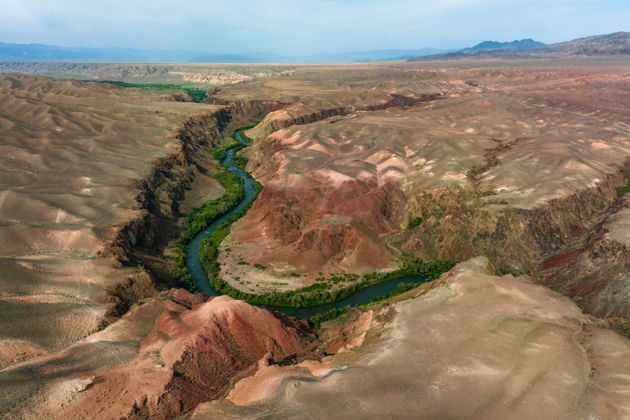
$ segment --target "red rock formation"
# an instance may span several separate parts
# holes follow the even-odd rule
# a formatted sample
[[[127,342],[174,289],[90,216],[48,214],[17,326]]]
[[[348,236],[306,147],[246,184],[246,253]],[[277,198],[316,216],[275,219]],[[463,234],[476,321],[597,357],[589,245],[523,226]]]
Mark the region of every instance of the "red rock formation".
[[[28,363],[0,372],[0,411],[9,419],[71,418],[82,419],[140,418],[171,419],[189,411],[201,402],[217,398],[225,393],[234,379],[256,365],[262,359],[278,362],[288,358],[297,359],[308,352],[315,340],[303,324],[224,296],[207,299],[175,288],[131,309],[125,316],[105,329],[57,354],[32,360]]]

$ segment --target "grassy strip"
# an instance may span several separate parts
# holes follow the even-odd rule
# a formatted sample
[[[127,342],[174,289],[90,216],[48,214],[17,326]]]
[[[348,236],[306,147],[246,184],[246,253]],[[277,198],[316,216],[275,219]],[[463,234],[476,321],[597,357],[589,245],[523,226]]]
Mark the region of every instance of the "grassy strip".
[[[251,304],[284,307],[308,307],[321,305],[338,301],[348,297],[360,290],[375,284],[410,275],[421,276],[427,281],[433,280],[454,266],[455,262],[443,260],[425,262],[409,254],[403,254],[403,267],[395,271],[384,273],[370,273],[363,276],[359,281],[352,285],[340,288],[333,288],[330,284],[322,283],[316,283],[310,286],[289,291],[255,294],[242,291],[235,288],[228,284],[219,277],[219,265],[216,259],[220,242],[229,232],[229,226],[225,226],[225,229],[217,229],[200,247],[200,260],[206,272],[211,285],[217,290],[234,298],[246,301]],[[204,244],[203,251],[201,249]]]
[[[185,263],[185,248],[189,241],[202,231],[216,219],[225,215],[237,205],[242,200],[244,193],[243,180],[223,167],[216,176],[219,181],[225,188],[225,193],[220,198],[209,201],[197,208],[186,218],[184,231],[174,246],[173,245],[174,256],[172,257],[175,262],[175,275],[183,285],[185,285],[189,290],[196,291],[196,287],[189,273]],[[225,230],[224,223],[217,228],[217,232]]]
[[[423,222],[423,218],[421,217],[416,217],[412,219],[411,219],[408,224],[407,230],[410,230],[418,226]]]
[[[315,328],[319,328],[323,323],[337,318],[345,314],[350,310],[350,305],[339,308],[333,308],[327,311],[316,314],[308,318],[308,322]]]
[[[97,82],[107,83],[123,87],[127,87],[136,88],[147,90],[167,91],[174,90],[182,90],[188,92],[192,97],[194,102],[202,102],[206,99],[207,95],[207,89],[198,88],[184,87],[180,85],[170,84],[135,83],[131,83],[119,81],[99,81]]]
[[[257,125],[255,124],[234,130],[232,137],[233,141],[213,149],[211,153],[215,159],[220,163],[219,170],[215,177],[225,189],[225,193],[218,199],[207,201],[192,211],[185,220],[183,233],[172,248],[173,254],[172,258],[175,263],[175,270],[174,274],[181,284],[189,290],[194,292],[198,291],[185,264],[185,248],[189,241],[209,226],[212,222],[228,213],[245,197],[244,181],[239,177],[228,170],[223,164],[229,150],[234,149],[232,164],[244,171],[248,160],[244,157],[235,155],[237,151],[248,146],[234,139],[237,131],[243,131]],[[223,239],[228,232],[227,227],[223,224],[217,228],[218,235],[213,241],[218,240],[222,234]],[[259,193],[263,186],[257,182],[254,182],[255,194]],[[230,218],[232,222],[248,209],[244,209],[241,213]],[[243,139],[251,143],[251,139],[241,132]],[[204,245],[200,243],[200,249]]]
[[[192,292],[197,290],[185,264],[185,248],[188,242],[218,218],[223,216],[233,209],[244,198],[244,181],[239,177],[228,170],[222,163],[215,177],[224,187],[225,192],[220,198],[208,201],[195,209],[187,216],[184,226],[184,231],[172,249],[174,254],[172,258],[175,263],[175,277]],[[213,157],[220,162],[224,161],[228,150],[232,148],[236,151],[247,146],[239,142],[235,141],[212,150]],[[220,234],[227,235],[226,228],[223,223],[217,229]],[[256,192],[260,191],[262,187],[259,183],[255,183]],[[246,158],[242,165],[247,163]]]

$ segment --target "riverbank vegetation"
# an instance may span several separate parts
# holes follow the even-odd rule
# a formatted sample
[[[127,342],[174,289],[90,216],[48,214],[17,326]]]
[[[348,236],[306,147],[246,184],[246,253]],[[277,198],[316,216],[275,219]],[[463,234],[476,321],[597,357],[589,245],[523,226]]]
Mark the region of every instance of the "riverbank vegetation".
[[[137,83],[131,83],[119,81],[98,81],[96,82],[112,84],[117,86],[135,88],[146,90],[168,91],[177,90],[185,91],[190,94],[194,102],[201,103],[207,98],[207,89],[200,88],[186,87],[180,85],[170,84]]]
[[[323,323],[340,317],[346,314],[351,307],[348,306],[337,308],[333,308],[327,311],[315,314],[306,320],[316,329],[320,327]],[[365,309],[394,297],[419,286],[425,282],[413,282],[411,283],[400,283],[395,290],[387,294],[373,297],[369,302],[363,305],[359,305],[358,308],[363,308]]]
[[[209,282],[216,291],[247,302],[251,304],[281,307],[311,307],[335,302],[348,297],[360,290],[373,285],[406,276],[417,276],[424,281],[433,280],[453,266],[455,262],[442,260],[424,261],[408,253],[401,253],[401,269],[389,272],[375,272],[362,275],[354,274],[337,274],[325,277],[321,274],[316,283],[306,287],[288,291],[276,291],[258,294],[241,291],[232,286],[219,277],[220,267],[217,259],[220,244],[229,233],[231,224],[243,215],[254,200],[249,204],[230,216],[199,244],[198,255],[200,262],[206,273]],[[195,286],[185,264],[185,248],[189,241],[220,217],[225,216],[242,201],[245,195],[243,178],[231,173],[223,163],[231,149],[234,153],[248,145],[235,141],[213,150],[212,154],[221,164],[217,178],[225,188],[224,196],[205,203],[190,214],[186,220],[184,232],[175,246],[176,275],[187,288],[195,290]],[[248,158],[239,155],[232,158],[232,165],[244,170]],[[255,196],[263,187],[255,181]],[[253,266],[262,270],[268,268],[258,263]],[[245,141],[252,141],[246,137],[241,129],[239,133]],[[294,274],[295,277],[300,276],[299,272]]]
[[[220,182],[225,191],[221,197],[206,202],[192,211],[187,217],[184,223],[184,230],[179,239],[172,248],[175,265],[175,275],[181,284],[191,291],[197,291],[185,263],[185,249],[188,243],[198,234],[204,230],[214,221],[230,212],[245,197],[244,183],[243,179],[229,171],[223,163],[229,150],[233,149],[235,153],[247,145],[235,140],[233,142],[220,146],[212,151],[212,155],[220,164],[215,178]],[[233,215],[230,220],[218,226],[215,231],[216,235],[209,237],[205,241],[217,242],[223,239],[229,231],[229,224],[241,216],[246,209],[243,209],[241,213]],[[258,182],[253,182],[256,195],[263,187]],[[247,159],[239,156],[239,164],[244,168],[247,163]]]
[[[616,190],[617,196],[620,197],[621,197],[630,192],[630,185],[626,185],[626,186],[617,187]]]
[[[415,217],[409,221],[407,228],[407,230],[410,230],[418,226],[423,222],[423,218],[421,217]]]
[[[355,280],[351,285],[335,287],[335,280],[319,282],[309,286],[289,291],[277,291],[258,294],[250,293],[239,290],[230,285],[220,278],[219,273],[220,268],[216,259],[220,242],[229,232],[229,226],[225,226],[225,230],[218,228],[200,247],[200,260],[206,272],[211,285],[218,291],[234,298],[246,301],[251,304],[282,307],[311,307],[335,302],[347,298],[356,292],[369,286],[407,276],[418,276],[424,280],[410,286],[400,285],[404,288],[414,287],[423,282],[435,279],[453,267],[456,262],[447,260],[424,261],[410,254],[404,253],[401,257],[402,267],[396,271],[368,273],[362,276],[356,275],[348,275]],[[332,276],[336,279],[346,277]]]

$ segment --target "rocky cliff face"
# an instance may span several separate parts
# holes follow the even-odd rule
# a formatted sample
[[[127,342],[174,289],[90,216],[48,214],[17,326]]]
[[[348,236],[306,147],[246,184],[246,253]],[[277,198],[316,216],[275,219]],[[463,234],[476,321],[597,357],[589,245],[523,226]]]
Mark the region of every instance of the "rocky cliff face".
[[[436,92],[434,93],[407,93],[407,95],[396,93],[391,93],[388,98],[378,98],[372,103],[367,103],[359,105],[351,105],[322,109],[315,112],[296,112],[291,110],[281,109],[270,113],[255,127],[250,132],[251,136],[255,138],[264,139],[272,133],[279,130],[298,125],[304,125],[327,119],[332,117],[348,115],[357,111],[373,111],[382,110],[393,107],[417,106],[417,105],[446,97],[445,92]],[[285,103],[285,108],[289,105]]]
[[[392,93],[385,98],[377,98],[374,102],[323,109],[313,112],[307,112],[294,104],[270,113],[255,127],[246,133],[256,140],[250,154],[250,170],[265,187],[245,218],[235,224],[232,229],[233,233],[222,247],[234,251],[232,255],[222,252],[223,277],[237,287],[243,287],[240,278],[256,286],[246,288],[255,291],[276,280],[273,275],[284,277],[297,272],[302,278],[289,283],[309,284],[317,272],[366,272],[395,268],[394,253],[382,242],[382,238],[400,230],[405,199],[396,176],[388,172],[385,162],[390,155],[385,151],[381,157],[377,147],[368,150],[358,141],[350,141],[334,127],[330,130],[331,138],[323,138],[327,125],[346,121],[341,116],[354,116],[373,111],[419,106],[444,98],[445,93],[408,92],[404,94]],[[271,267],[263,277],[243,266],[233,269],[234,258]],[[370,154],[373,161],[358,163]],[[311,125],[317,130],[311,135]],[[378,164],[382,174],[374,167]]]
[[[575,299],[586,312],[608,320],[620,330],[630,335],[630,236],[627,231],[630,224],[630,199],[627,195],[618,200],[611,208],[605,220],[589,233],[585,240],[568,251],[549,259],[545,263],[544,282]]]
[[[117,228],[108,246],[100,255],[107,256],[114,256],[124,264],[143,264],[156,276],[161,288],[174,286],[168,273],[170,261],[164,257],[164,250],[168,243],[177,238],[181,231],[180,223],[184,215],[179,207],[196,179],[202,174],[213,170],[206,158],[207,152],[231,135],[231,130],[255,120],[259,116],[277,108],[278,104],[271,101],[255,101],[251,103],[243,101],[231,103],[209,113],[192,116],[182,123],[176,136],[178,143],[174,152],[155,161],[150,174],[146,177],[136,182],[136,187],[139,191],[135,199],[134,207],[138,210],[138,215],[132,220]]]
[[[130,90],[101,84],[10,74],[0,75],[0,141],[3,152],[0,157],[2,191],[0,201],[0,246],[3,250],[0,261],[0,367],[4,368],[31,358],[60,351],[100,329],[124,312],[130,303],[157,293],[153,277],[140,266],[123,265],[129,260],[128,248],[110,246],[117,243],[127,246],[153,241],[147,222],[151,210],[159,207],[169,209],[169,187],[161,186],[168,175],[160,173],[161,169],[173,170],[183,165],[179,143],[174,137],[174,130],[193,115],[216,111],[217,107],[164,101],[161,93]],[[148,179],[144,189],[157,188],[163,200],[150,209],[144,207],[151,197],[138,197],[138,179]]]
[[[587,110],[570,112],[521,100],[517,94],[506,98],[502,90],[498,93],[469,92],[464,94],[425,96],[434,100],[415,107],[356,112],[340,117],[338,108],[296,120],[283,110],[270,114],[249,135],[258,138],[252,152],[250,169],[266,187],[248,215],[233,226],[233,241],[225,245],[247,261],[270,266],[278,273],[385,269],[394,258],[386,243],[428,259],[443,258],[459,260],[486,254],[500,270],[541,275],[544,260],[561,251],[600,222],[606,208],[616,197],[615,188],[626,183],[628,171],[625,159],[630,152],[624,127],[585,116]],[[253,270],[246,277],[255,284],[272,279]],[[267,134],[278,124],[302,123]],[[262,251],[249,249],[247,243],[265,244]],[[406,229],[409,220],[420,219],[419,225]],[[306,123],[316,115],[327,120]],[[594,76],[592,83],[601,84],[600,75]]]
[[[602,209],[615,199],[615,187],[623,183],[625,178],[625,169],[612,173],[595,186],[578,191],[563,198],[556,198],[531,208],[522,208],[510,206],[507,201],[491,200],[491,196],[483,196],[473,189],[434,188],[413,193],[407,208],[409,215],[418,215],[424,219],[419,227],[398,236],[392,241],[404,249],[431,258],[461,259],[481,255],[487,255],[500,270],[541,275],[542,263],[549,257],[571,245],[576,238],[589,232],[603,216]]]

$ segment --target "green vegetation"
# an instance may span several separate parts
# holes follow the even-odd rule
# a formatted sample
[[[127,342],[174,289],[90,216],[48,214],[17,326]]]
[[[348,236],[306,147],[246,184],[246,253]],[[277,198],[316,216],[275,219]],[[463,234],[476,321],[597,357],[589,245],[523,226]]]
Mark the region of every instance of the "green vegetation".
[[[315,328],[319,328],[321,325],[323,323],[339,317],[346,314],[349,310],[351,306],[346,306],[339,308],[333,308],[327,311],[316,314],[310,317],[307,321]]]
[[[215,178],[221,183],[225,190],[224,194],[218,199],[208,201],[192,211],[185,220],[184,231],[173,248],[175,265],[175,275],[189,290],[197,291],[185,264],[185,248],[189,241],[206,228],[214,221],[231,211],[243,198],[245,193],[243,180],[228,170],[226,166],[220,165]],[[237,214],[231,216],[229,221],[218,226],[214,233],[203,241],[200,245],[200,254],[204,250],[207,263],[211,264],[209,255],[213,253],[211,249],[213,243],[217,247],[220,242],[229,232],[229,225],[244,213],[248,208],[244,208]],[[247,146],[239,142],[235,141],[212,150],[213,157],[222,163],[229,149],[239,150]],[[254,186],[256,195],[262,189],[261,185],[255,181]],[[243,261],[238,264],[249,264]]]
[[[407,230],[410,230],[418,226],[423,222],[423,218],[421,217],[415,217],[409,221],[407,228]]]
[[[524,274],[511,268],[506,266],[500,266],[498,270],[500,275],[506,275],[510,274],[514,276],[515,277],[517,277]]]
[[[375,284],[410,275],[422,276],[427,281],[433,280],[443,273],[450,270],[456,262],[447,260],[439,260],[426,262],[407,253],[403,253],[401,269],[387,273],[380,272],[367,274],[361,277],[355,274],[346,275],[357,281],[353,284],[343,287],[334,287],[330,284],[319,282],[309,286],[289,291],[280,291],[256,294],[241,291],[229,285],[219,277],[219,266],[216,260],[218,245],[227,233],[223,231],[222,224],[207,240],[209,244],[202,254],[202,247],[200,247],[200,259],[211,284],[215,289],[236,299],[243,300],[251,304],[284,307],[310,307],[334,302],[347,298],[359,290]]]
[[[182,90],[188,92],[191,96],[194,102],[203,102],[207,96],[207,89],[186,87],[180,85],[170,84],[135,83],[131,83],[119,81],[98,81],[98,82],[111,84],[123,87],[137,88],[145,90],[170,91],[173,90]]]
[[[424,282],[416,282],[414,283],[401,283],[397,285],[397,289],[385,295],[375,297],[371,299],[369,303],[365,306],[373,305],[384,301],[420,286]]]
[[[219,277],[220,268],[217,259],[220,243],[229,233],[231,224],[239,218],[248,210],[248,206],[231,215],[200,243],[198,256],[210,283],[216,291],[252,304],[285,307],[310,307],[334,302],[348,297],[357,291],[375,284],[410,275],[422,276],[426,281],[436,278],[456,264],[452,261],[425,261],[404,252],[401,257],[402,267],[398,270],[385,273],[381,272],[371,273],[361,276],[354,274],[336,274],[327,279],[321,275],[313,285],[290,291],[277,291],[257,294],[241,291],[228,284]],[[209,224],[228,213],[243,199],[245,193],[243,180],[229,171],[222,164],[216,177],[225,189],[224,195],[217,199],[206,202],[191,213],[186,220],[184,232],[174,247],[176,268],[176,274],[180,281],[190,289],[196,290],[185,264],[185,246],[194,236],[205,229]],[[235,141],[212,150],[213,157],[220,162],[224,161],[229,150],[237,151],[247,146],[239,141]],[[244,170],[247,163],[247,157],[237,155],[233,160],[234,165]],[[340,311],[318,317],[316,322],[323,322],[326,316],[338,316]],[[401,287],[390,295],[401,293],[414,285]],[[260,184],[254,182],[255,194],[259,193],[262,188]],[[254,268],[267,269],[263,264],[254,264]],[[345,286],[334,286],[338,283],[352,283]],[[292,277],[299,277],[300,273],[291,273]],[[249,263],[240,260],[238,264],[244,265]],[[242,138],[248,139],[241,130]]]
[[[616,187],[616,192],[618,197],[621,197],[630,192],[630,185],[625,185],[627,186]]]
[[[316,314],[308,318],[308,322],[315,328],[319,328],[322,323],[335,319],[346,314],[349,310],[351,306],[345,306],[340,308],[333,308],[327,311]],[[424,282],[416,282],[412,283],[402,283],[398,284],[397,289],[385,295],[373,297],[368,304],[358,306],[361,308],[367,308],[370,306],[380,303],[419,286]]]

